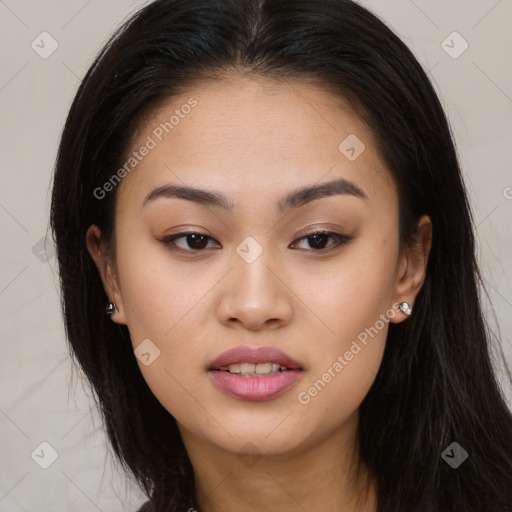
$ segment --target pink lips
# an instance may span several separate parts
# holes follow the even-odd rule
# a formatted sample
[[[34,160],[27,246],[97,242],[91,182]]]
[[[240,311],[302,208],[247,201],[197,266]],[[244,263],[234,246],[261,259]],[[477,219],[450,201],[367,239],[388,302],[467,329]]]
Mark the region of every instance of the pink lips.
[[[303,370],[301,364],[291,358],[275,347],[260,347],[240,346],[228,350],[219,355],[209,366],[208,373],[216,385],[222,390],[230,395],[244,400],[261,401],[273,398],[283,393],[296,383],[302,375]],[[270,362],[285,366],[289,369],[277,375],[262,375],[251,377],[244,377],[220,370],[220,368],[243,362],[256,364]]]
[[[271,362],[280,364],[292,369],[301,369],[301,364],[293,360],[280,350],[276,348],[263,346],[259,347],[239,346],[228,350],[219,355],[210,365],[210,370],[217,370],[221,367],[229,366],[231,364],[235,364],[244,362],[256,364],[260,363]]]

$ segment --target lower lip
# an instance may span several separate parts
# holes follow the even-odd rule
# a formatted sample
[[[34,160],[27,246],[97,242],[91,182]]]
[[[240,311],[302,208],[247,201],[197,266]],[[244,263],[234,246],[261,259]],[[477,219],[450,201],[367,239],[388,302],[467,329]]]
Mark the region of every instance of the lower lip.
[[[230,395],[241,399],[253,401],[261,401],[273,398],[285,392],[299,380],[302,374],[302,370],[288,370],[277,375],[256,377],[242,377],[224,371],[210,370],[208,373],[219,388]]]

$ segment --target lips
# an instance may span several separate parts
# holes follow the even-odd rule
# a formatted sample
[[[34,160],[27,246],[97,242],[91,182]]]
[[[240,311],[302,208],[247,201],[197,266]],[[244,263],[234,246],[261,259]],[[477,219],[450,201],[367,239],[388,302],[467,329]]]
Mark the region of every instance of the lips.
[[[228,367],[233,364],[250,363],[255,364],[266,363],[270,362],[284,366],[289,369],[302,370],[302,365],[277,348],[265,346],[260,347],[240,346],[228,350],[220,354],[209,366],[208,370],[219,370],[222,368]]]
[[[216,387],[231,396],[245,401],[263,401],[272,399],[284,393],[296,384],[302,377],[304,370],[302,365],[275,347],[261,347],[239,346],[224,352],[217,357],[210,365],[207,372]],[[272,371],[269,371],[269,363],[271,363]],[[229,370],[235,370],[234,374]],[[250,369],[251,373],[245,373]]]

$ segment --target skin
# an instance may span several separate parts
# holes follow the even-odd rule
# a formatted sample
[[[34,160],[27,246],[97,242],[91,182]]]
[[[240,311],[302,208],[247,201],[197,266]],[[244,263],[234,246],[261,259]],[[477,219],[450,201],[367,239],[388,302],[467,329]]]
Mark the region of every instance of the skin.
[[[352,112],[349,103],[311,84],[281,82],[236,76],[190,88],[185,95],[171,98],[143,122],[134,136],[131,151],[141,147],[153,130],[193,96],[199,103],[121,182],[117,191],[115,236],[116,258],[109,258],[101,242],[101,230],[92,225],[87,234],[87,247],[99,270],[108,296],[119,308],[112,321],[128,326],[134,349],[148,337],[161,353],[148,367],[139,361],[140,370],[155,396],[176,419],[195,473],[199,503],[202,511],[300,511],[376,511],[376,487],[371,472],[362,464],[357,478],[358,449],[356,439],[359,406],[372,385],[382,360],[389,323],[385,324],[330,382],[305,405],[298,400],[299,393],[308,390],[351,346],[356,337],[395,305],[390,322],[402,322],[408,317],[396,309],[396,302],[407,301],[414,308],[414,301],[424,281],[431,240],[431,219],[420,218],[416,243],[399,253],[397,191],[368,127]],[[213,384],[206,371],[210,362],[225,350],[242,344],[276,346],[303,365],[304,371],[298,383],[276,398],[258,402],[231,397]],[[364,191],[366,199],[347,194],[324,197],[280,214],[275,206],[284,195],[299,187],[328,182],[342,176]],[[144,199],[155,188],[167,184],[188,185],[222,192],[234,205],[232,213],[179,198],[160,198],[143,205]],[[190,230],[212,236],[201,253],[183,237],[175,241],[181,250],[172,251],[160,241],[165,236]],[[337,147],[350,134],[355,134],[367,147],[355,161],[348,160]],[[314,227],[355,237],[349,243],[339,245],[336,239],[323,238],[319,245],[304,237]],[[264,252],[249,264],[235,250],[248,235],[255,239]]]

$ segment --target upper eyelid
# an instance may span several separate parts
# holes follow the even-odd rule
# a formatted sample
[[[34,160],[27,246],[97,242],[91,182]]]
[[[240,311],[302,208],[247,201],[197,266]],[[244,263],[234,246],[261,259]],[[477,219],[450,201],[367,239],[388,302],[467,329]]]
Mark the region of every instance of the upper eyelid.
[[[163,240],[170,239],[174,239],[181,238],[186,236],[195,234],[196,235],[204,236],[213,240],[219,243],[215,238],[211,236],[206,233],[199,231],[190,230],[186,231],[180,232],[170,235],[163,237]],[[326,229],[314,228],[299,236],[297,239],[300,239],[318,234],[323,234],[333,236],[348,236],[340,233]]]
[[[296,243],[306,238],[321,234],[340,240],[349,241],[354,237],[347,235],[326,229],[318,228],[313,228],[297,238],[293,241]],[[177,239],[184,238],[189,235],[198,235],[206,237],[220,245],[220,242],[213,237],[200,231],[189,230],[177,233],[164,237],[161,241],[169,244],[173,242]],[[191,250],[183,249],[180,247],[176,247],[186,252],[203,252],[204,250]],[[321,252],[329,249],[321,249],[313,252]]]

